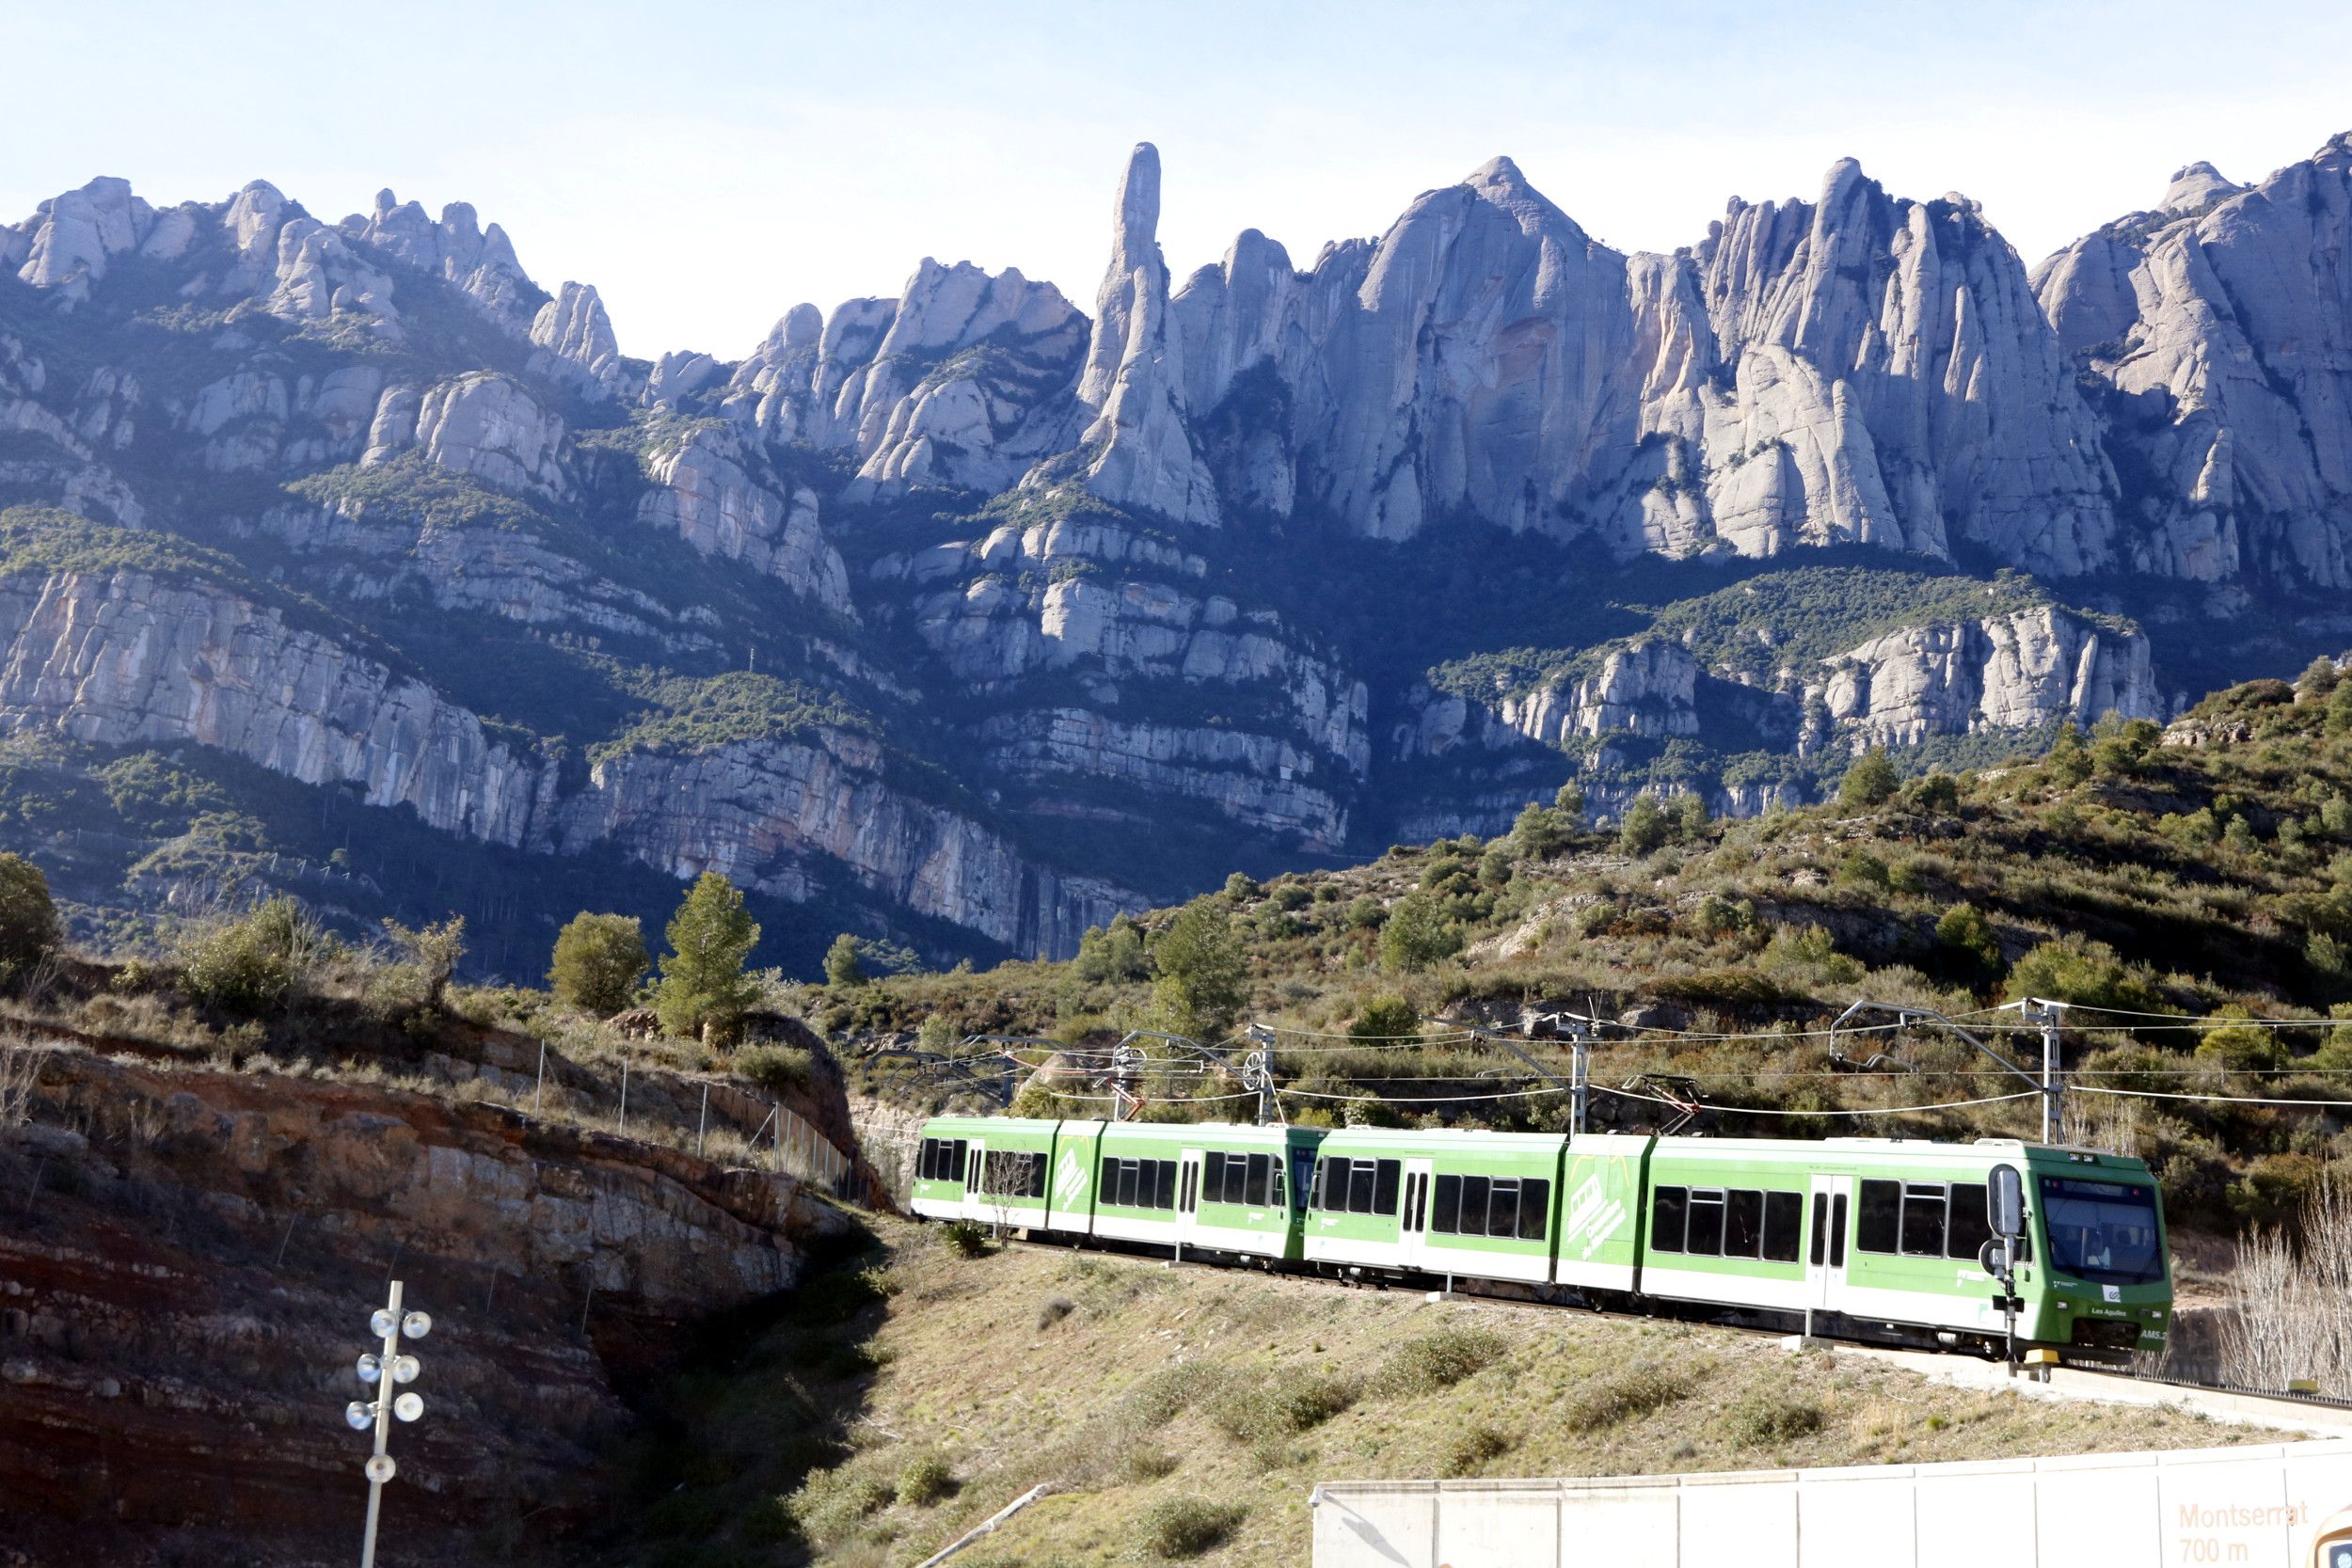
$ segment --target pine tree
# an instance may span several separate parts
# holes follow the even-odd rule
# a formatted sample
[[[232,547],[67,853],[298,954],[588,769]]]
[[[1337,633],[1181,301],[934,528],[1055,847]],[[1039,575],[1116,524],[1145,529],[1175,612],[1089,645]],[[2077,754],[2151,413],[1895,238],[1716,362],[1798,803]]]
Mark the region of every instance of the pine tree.
[[[864,985],[868,977],[860,961],[860,946],[856,937],[845,932],[837,935],[826,953],[824,964],[827,982],[830,986],[846,989]]]
[[[745,972],[746,961],[760,933],[746,909],[742,894],[722,873],[706,872],[697,879],[664,930],[672,952],[663,958],[656,1006],[662,1027],[672,1035],[730,1040],[757,995],[755,985]]]

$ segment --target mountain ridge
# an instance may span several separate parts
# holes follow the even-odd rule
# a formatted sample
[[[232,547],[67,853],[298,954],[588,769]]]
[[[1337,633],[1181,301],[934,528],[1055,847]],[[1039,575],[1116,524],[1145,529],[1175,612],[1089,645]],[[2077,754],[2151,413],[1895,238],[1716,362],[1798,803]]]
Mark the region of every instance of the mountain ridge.
[[[533,283],[502,229],[455,202],[436,220],[393,194],[331,226],[260,181],[222,203],[157,208],[104,177],[0,230],[0,500],[191,539],[319,608],[338,650],[393,644],[433,701],[532,765],[519,797],[481,762],[453,761],[431,823],[464,822],[490,797],[534,801],[501,843],[556,857],[604,851],[671,877],[719,868],[764,897],[797,965],[833,920],[947,956],[1070,951],[1086,927],[1251,866],[1362,854],[1391,832],[1491,832],[1572,777],[1604,813],[1643,788],[1698,792],[1731,813],[1812,799],[1857,745],[2032,744],[2066,720],[2169,717],[2201,690],[2352,640],[2329,596],[2352,569],[2352,291],[2330,245],[2352,233],[2352,135],[2250,186],[2190,165],[2154,210],[2109,224],[2029,270],[1965,198],[1899,198],[1843,159],[1813,200],[1732,202],[1702,241],[1666,254],[1601,246],[1503,158],[1415,199],[1381,237],[1327,244],[1304,271],[1257,230],[1179,281],[1157,245],[1162,169],[1148,142],[1131,157],[1093,316],[1023,274],[924,259],[897,295],[789,309],[748,357],[627,356],[593,285]],[[56,665],[39,615],[11,623],[18,657],[53,674],[0,706],[0,729],[120,748],[196,743],[317,784],[321,768],[210,717],[224,697],[209,654],[137,673],[199,720],[109,724],[123,649],[177,644],[136,603]],[[729,734],[692,695],[729,673],[773,676],[780,715],[815,699],[853,724]],[[1506,690],[1447,672],[1515,649],[1541,676]],[[379,809],[420,799],[365,768],[345,772]],[[239,704],[290,674],[265,658],[230,678]],[[363,732],[298,699],[286,722],[320,735]],[[27,601],[74,603],[96,584],[47,574]],[[2039,582],[2034,605],[2015,604],[1998,571]]]

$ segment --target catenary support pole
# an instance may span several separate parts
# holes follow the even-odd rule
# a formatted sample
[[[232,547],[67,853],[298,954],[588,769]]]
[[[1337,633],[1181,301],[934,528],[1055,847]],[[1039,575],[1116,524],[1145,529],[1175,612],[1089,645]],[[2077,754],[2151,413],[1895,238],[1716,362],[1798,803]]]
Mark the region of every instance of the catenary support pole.
[[[1572,1053],[1571,1136],[1582,1136],[1588,1130],[1590,1046],[1584,1026],[1581,1023],[1573,1026],[1571,1044]]]

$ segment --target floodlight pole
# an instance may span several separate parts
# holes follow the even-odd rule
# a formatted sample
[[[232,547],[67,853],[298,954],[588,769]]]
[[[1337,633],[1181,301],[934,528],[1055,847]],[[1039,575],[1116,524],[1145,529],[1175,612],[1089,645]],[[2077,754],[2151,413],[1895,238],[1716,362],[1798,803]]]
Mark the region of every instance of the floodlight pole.
[[[391,1420],[415,1421],[422,1413],[422,1403],[416,1394],[395,1392],[401,1385],[414,1381],[420,1370],[417,1359],[400,1351],[402,1338],[422,1338],[432,1327],[428,1313],[402,1309],[403,1283],[396,1279],[389,1281],[388,1304],[371,1316],[371,1328],[381,1336],[380,1351],[360,1355],[356,1370],[362,1383],[373,1387],[377,1396],[372,1402],[352,1401],[344,1411],[346,1423],[356,1430],[373,1429],[373,1452],[363,1466],[370,1487],[363,1536],[361,1568],[373,1568],[384,1486],[398,1471],[387,1449]]]
[[[398,1355],[403,1281],[391,1280],[386,1310],[389,1316],[389,1330],[382,1338],[381,1370],[373,1427],[373,1457],[387,1457],[393,1400],[391,1368]],[[370,1482],[369,1497],[364,1531],[361,1568],[373,1568],[384,1481],[383,1466],[371,1462],[367,1468]]]

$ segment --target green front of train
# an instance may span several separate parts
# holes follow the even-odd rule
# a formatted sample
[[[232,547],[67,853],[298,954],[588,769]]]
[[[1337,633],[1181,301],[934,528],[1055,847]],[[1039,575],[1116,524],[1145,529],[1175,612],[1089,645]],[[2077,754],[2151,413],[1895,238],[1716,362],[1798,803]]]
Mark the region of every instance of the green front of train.
[[[1543,1298],[1657,1307],[1837,1336],[1991,1351],[2015,1340],[2087,1361],[2162,1349],[2170,1329],[2171,1292],[2160,1196],[2143,1163],[2128,1157],[1995,1139],[1965,1144],[1851,1138],[1820,1141],[1252,1127],[940,1117],[924,1128],[913,1207],[925,1216],[970,1218],[1044,1236],[1083,1237],[1207,1258],[1281,1264],[1347,1276],[1505,1284]],[[2016,1171],[2025,1196],[2025,1231],[2015,1242],[2011,1299],[1987,1267],[1994,1239],[1986,1193],[2002,1166]]]

